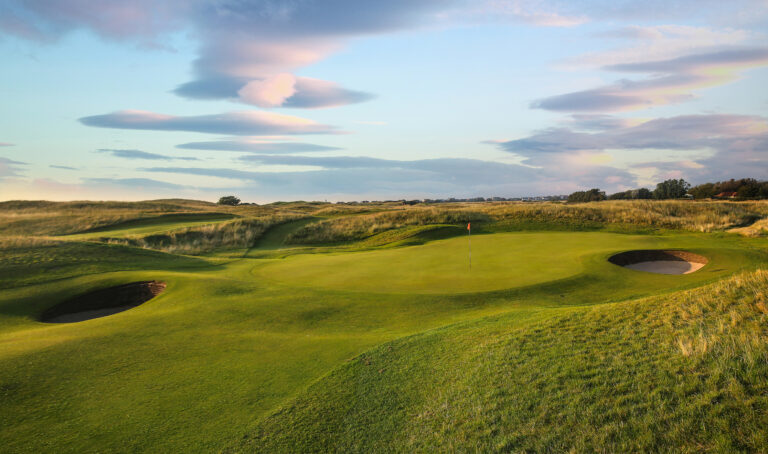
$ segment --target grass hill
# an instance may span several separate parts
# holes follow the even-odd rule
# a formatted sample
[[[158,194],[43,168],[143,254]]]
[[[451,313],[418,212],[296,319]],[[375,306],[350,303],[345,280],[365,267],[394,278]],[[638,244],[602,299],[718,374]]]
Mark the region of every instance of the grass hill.
[[[169,200],[132,203],[94,202],[5,202],[0,205],[0,433],[3,452],[247,452],[582,451],[768,451],[768,343],[768,239],[758,226],[743,236],[727,230],[761,224],[768,214],[767,202],[611,202],[578,205],[487,203],[407,207],[396,203],[349,206],[302,202],[226,207],[191,201]],[[164,293],[139,306],[110,316],[74,323],[51,324],[37,321],[44,311],[79,294],[149,279],[167,283]],[[636,249],[686,249],[710,259],[700,271],[685,275],[660,275],[622,268],[606,261],[614,253]],[[473,267],[469,272],[465,221],[473,222]]]

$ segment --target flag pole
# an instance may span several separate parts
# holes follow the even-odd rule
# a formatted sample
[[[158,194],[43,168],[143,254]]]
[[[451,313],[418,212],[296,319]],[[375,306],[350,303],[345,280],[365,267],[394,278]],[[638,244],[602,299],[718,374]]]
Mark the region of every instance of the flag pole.
[[[469,270],[471,271],[472,260],[471,247],[471,223],[468,223],[467,230],[468,230],[468,234],[469,254]]]

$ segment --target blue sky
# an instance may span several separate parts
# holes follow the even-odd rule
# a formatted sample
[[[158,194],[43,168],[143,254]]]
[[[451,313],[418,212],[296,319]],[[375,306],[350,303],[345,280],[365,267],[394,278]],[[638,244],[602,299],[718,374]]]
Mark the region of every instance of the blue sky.
[[[768,176],[768,2],[763,0],[709,1],[392,0],[388,2],[343,0],[165,1],[7,0],[0,5],[0,199],[98,199],[131,200],[178,197],[212,200],[231,192],[246,201],[367,199],[545,195],[597,187],[612,192],[682,177],[693,183],[734,178]]]

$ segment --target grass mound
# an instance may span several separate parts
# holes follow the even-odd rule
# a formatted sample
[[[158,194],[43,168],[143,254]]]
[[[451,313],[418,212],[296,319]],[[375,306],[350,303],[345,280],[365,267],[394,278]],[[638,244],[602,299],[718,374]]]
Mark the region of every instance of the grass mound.
[[[500,452],[582,451],[637,452],[767,451],[768,439],[765,423],[768,413],[768,272],[757,270],[697,289],[624,303],[533,313],[527,316],[507,315],[451,326],[388,343],[353,359],[308,388],[304,393],[262,421],[231,452],[380,452],[463,451]]]

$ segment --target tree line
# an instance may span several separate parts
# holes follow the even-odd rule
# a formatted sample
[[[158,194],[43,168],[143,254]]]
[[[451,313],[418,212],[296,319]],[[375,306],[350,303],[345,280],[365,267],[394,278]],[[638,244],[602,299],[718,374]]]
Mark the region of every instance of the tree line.
[[[768,181],[760,181],[751,178],[737,179],[712,183],[705,183],[693,187],[683,179],[669,179],[657,184],[655,189],[641,188],[629,190],[608,195],[597,187],[586,191],[576,191],[568,196],[567,201],[571,203],[576,203],[609,200],[620,200],[653,199],[659,200],[687,198],[702,199],[710,198],[733,199],[768,199]]]

